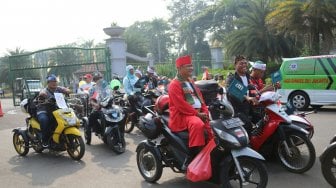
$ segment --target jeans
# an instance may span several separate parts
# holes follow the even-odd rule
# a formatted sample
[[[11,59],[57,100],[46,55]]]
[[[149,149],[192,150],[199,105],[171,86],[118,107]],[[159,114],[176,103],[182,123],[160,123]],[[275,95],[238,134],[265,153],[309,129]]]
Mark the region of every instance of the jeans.
[[[49,139],[50,135],[50,131],[49,120],[48,114],[46,112],[42,112],[37,115],[38,120],[41,126],[42,136],[42,141],[43,143],[47,143]]]

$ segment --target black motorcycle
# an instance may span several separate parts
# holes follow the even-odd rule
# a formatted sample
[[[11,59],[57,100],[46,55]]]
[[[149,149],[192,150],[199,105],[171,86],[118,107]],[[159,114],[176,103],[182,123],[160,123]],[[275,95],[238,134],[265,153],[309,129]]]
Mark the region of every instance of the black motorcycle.
[[[331,139],[330,144],[324,151],[320,157],[321,167],[322,173],[327,182],[334,187],[336,187],[336,135]]]
[[[113,96],[109,96],[100,101],[101,111],[104,116],[104,121],[98,120],[99,124],[95,131],[95,135],[99,137],[106,144],[116,153],[119,154],[125,152],[126,144],[124,136],[124,124],[127,116],[127,112],[120,106],[113,103]],[[88,136],[89,122],[87,117],[84,117],[84,131],[85,139],[88,140]]]
[[[134,127],[138,127],[139,129],[139,123],[140,117],[145,115],[149,112],[146,108],[153,106],[153,105],[158,97],[164,92],[164,88],[158,88],[152,89],[150,90],[146,88],[146,83],[144,78],[140,78],[135,84],[135,86],[137,90],[134,94],[130,96],[128,101],[125,103],[127,107],[128,111],[128,116],[125,122],[125,133],[129,133],[133,131]]]
[[[268,180],[268,176],[266,168],[263,162],[264,158],[258,153],[248,147],[249,140],[246,130],[242,127],[243,123],[239,118],[232,118],[233,110],[232,106],[226,101],[217,99],[212,101],[209,105],[210,113],[216,113],[219,118],[215,120],[211,120],[210,124],[214,134],[216,146],[211,152],[212,177],[208,180],[223,187],[241,187],[245,186],[262,187],[266,187]],[[168,126],[169,114],[166,109],[159,108],[163,106],[168,109],[168,105],[161,105],[159,97],[155,107],[156,111],[141,118],[140,123],[140,129],[147,138],[138,145],[136,150],[137,154],[137,165],[140,172],[144,179],[149,182],[155,182],[159,180],[162,174],[163,167],[170,167],[175,173],[185,173],[183,166],[185,160],[190,151],[187,146],[188,140],[188,135],[187,131],[175,133],[171,132]],[[157,144],[156,139],[162,134]]]

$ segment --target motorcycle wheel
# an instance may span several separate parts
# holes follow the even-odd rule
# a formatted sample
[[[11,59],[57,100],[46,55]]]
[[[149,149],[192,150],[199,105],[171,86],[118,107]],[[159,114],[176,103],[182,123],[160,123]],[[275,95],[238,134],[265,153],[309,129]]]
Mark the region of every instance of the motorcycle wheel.
[[[143,148],[139,149],[136,156],[138,169],[139,169],[140,173],[147,182],[154,183],[161,178],[163,168],[162,163],[159,159],[159,157],[156,153],[156,152],[151,149],[145,148],[147,147],[141,147]]]
[[[128,115],[126,120],[125,123],[125,128],[124,132],[128,133],[132,132],[132,129],[133,131],[135,124],[134,126],[134,122],[133,124],[131,120],[132,119],[131,115]]]
[[[277,145],[277,156],[280,161],[282,166],[289,171],[295,173],[303,173],[307,171],[312,167],[314,163],[316,158],[315,149],[312,143],[308,137],[302,134],[294,132],[295,133],[290,133],[286,135],[287,139],[286,140],[290,142],[286,142],[289,148],[290,152],[288,155],[286,151],[284,142],[279,142]]]
[[[252,158],[248,157],[238,157],[237,159],[240,165],[243,172],[242,172],[246,182],[242,182],[235,164],[234,163],[232,159],[228,166],[227,165],[223,165],[220,170],[220,183],[221,187],[225,188],[238,187],[242,188],[243,187],[266,188],[268,181],[268,174],[266,168],[266,167],[263,162],[257,159]]]
[[[323,161],[321,161],[321,167],[322,173],[327,182],[334,187],[336,187],[336,148],[334,148],[334,149],[328,152],[325,157]]]
[[[20,156],[26,156],[29,151],[29,145],[28,141],[25,140],[23,134],[21,133],[14,133],[13,136],[13,144],[16,151]]]
[[[113,151],[117,154],[120,154],[125,152],[126,148],[126,144],[125,139],[117,139],[116,136],[113,136],[113,133],[110,133],[107,137],[106,135],[106,140],[109,147],[111,147]]]
[[[85,145],[83,140],[81,136],[73,135],[67,135],[67,151],[71,158],[75,160],[80,160],[83,156],[85,152]]]
[[[89,124],[85,121],[83,121],[84,135],[85,141],[87,144],[91,144],[91,134],[93,133],[90,133],[92,132],[88,133],[89,129]]]

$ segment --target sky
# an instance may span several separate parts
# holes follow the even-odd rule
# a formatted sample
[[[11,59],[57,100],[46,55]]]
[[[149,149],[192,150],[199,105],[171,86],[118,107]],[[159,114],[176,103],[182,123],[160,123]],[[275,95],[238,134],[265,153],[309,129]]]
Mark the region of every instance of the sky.
[[[155,18],[159,18],[168,19],[169,14],[166,8],[168,3],[166,0],[0,0],[0,57],[4,56],[10,50],[14,50],[18,47],[23,50],[28,51],[33,51],[81,41],[86,40],[94,40],[95,44],[102,42],[109,37],[103,32],[103,28],[110,26],[112,22],[116,22],[119,26],[126,27],[130,26],[136,21],[150,21]]]

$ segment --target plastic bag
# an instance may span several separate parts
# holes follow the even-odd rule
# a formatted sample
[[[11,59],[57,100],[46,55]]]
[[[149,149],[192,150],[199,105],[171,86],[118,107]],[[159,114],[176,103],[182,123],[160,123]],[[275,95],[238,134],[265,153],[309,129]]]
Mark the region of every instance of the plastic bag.
[[[210,179],[212,175],[211,158],[210,153],[214,148],[216,145],[214,139],[211,139],[210,141],[201,151],[193,160],[188,166],[187,171],[187,179],[194,182],[202,181]]]

